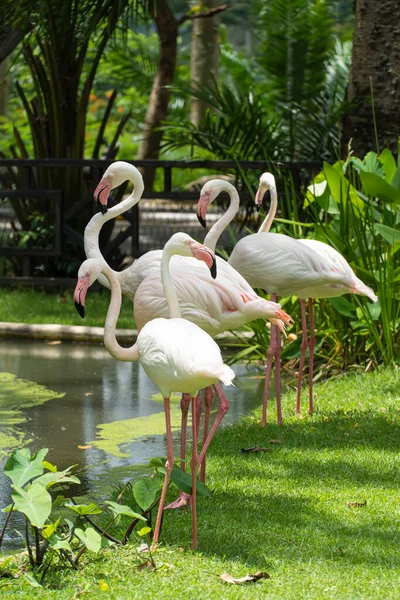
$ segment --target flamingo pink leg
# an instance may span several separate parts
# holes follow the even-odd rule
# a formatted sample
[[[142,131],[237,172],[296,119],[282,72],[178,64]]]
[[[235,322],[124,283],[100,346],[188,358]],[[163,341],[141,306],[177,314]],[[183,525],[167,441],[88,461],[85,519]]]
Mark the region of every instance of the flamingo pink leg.
[[[198,544],[197,535],[197,504],[196,500],[197,484],[197,471],[200,463],[198,455],[197,444],[198,433],[197,424],[197,397],[192,397],[192,423],[193,431],[191,468],[192,474],[192,535],[193,547],[197,548]]]
[[[164,505],[170,477],[174,464],[174,459],[172,441],[172,434],[170,412],[170,398],[164,398],[164,406],[166,423],[167,445],[167,460],[165,466],[166,473],[162,490],[159,506],[154,533],[153,542],[157,544],[160,532]]]
[[[203,429],[203,448],[207,439],[211,409],[214,401],[215,394],[212,386],[206,387],[205,396],[205,411]],[[200,473],[200,481],[204,483],[205,482],[206,462],[206,454],[201,464]]]
[[[229,408],[229,403],[223,391],[220,383],[219,382],[215,384],[215,388],[220,399],[218,410],[216,417],[210,431],[207,436],[203,444],[199,457],[199,463],[201,463],[204,459],[208,448],[217,429],[219,425]]]
[[[262,418],[262,426],[266,426],[269,385],[273,362],[275,358],[275,371],[276,391],[277,413],[277,420],[278,424],[282,424],[282,416],[280,392],[280,363],[281,345],[279,328],[272,323],[271,328],[270,343],[267,352],[266,376],[265,381],[264,396]],[[271,301],[277,302],[277,294],[271,294]]]
[[[181,421],[181,447],[180,454],[181,460],[180,467],[182,471],[185,471],[186,463],[186,453],[187,431],[187,427],[188,413],[191,400],[190,394],[182,394],[181,402],[180,404],[182,416]],[[185,506],[190,502],[191,496],[186,493],[181,491],[177,499],[173,502],[165,506],[164,510],[181,508]]]
[[[229,408],[229,403],[222,389],[221,385],[218,383],[215,385],[220,401],[217,414],[214,422],[209,433],[205,434],[208,430],[210,411],[215,395],[211,387],[206,389],[206,396],[205,400],[206,404],[206,408],[203,441],[203,445],[198,460],[198,465],[201,465],[203,471],[203,464],[204,466],[204,471],[203,475],[204,479],[202,479],[202,472],[200,475],[200,480],[204,483],[205,475],[206,452],[219,425]],[[165,509],[169,509],[180,508],[192,502],[192,495],[181,492],[178,499],[174,502],[168,505]],[[196,417],[196,428],[193,427],[193,436],[198,436],[198,421]],[[202,401],[200,396],[198,393],[196,400],[196,405],[198,401]],[[196,416],[198,416],[198,408],[196,407]],[[197,455],[197,440],[196,442],[196,457]],[[207,404],[208,406],[208,417],[207,414]],[[192,466],[193,459],[192,457],[191,468]]]
[[[215,386],[220,399],[220,402],[217,415],[212,427],[203,445],[200,455],[198,455],[196,439],[198,435],[197,426],[195,415],[197,414],[196,403],[197,399],[192,397],[193,433],[193,447],[191,463],[192,477],[192,517],[193,547],[197,548],[198,543],[197,536],[197,523],[196,519],[197,513],[196,499],[197,481],[197,471],[199,466],[203,461],[210,443],[219,424],[229,408],[229,403],[219,382]]]
[[[275,347],[275,377],[276,395],[277,417],[277,421],[278,425],[282,424],[281,392],[280,376],[281,356],[281,350],[282,348],[280,331],[278,327],[275,325],[276,330]]]
[[[180,466],[181,470],[185,471],[186,448],[187,432],[187,427],[188,413],[191,400],[190,394],[182,394],[181,403],[180,402],[181,412],[181,448],[180,453],[181,461]]]
[[[200,422],[203,408],[202,403],[202,401],[201,392],[199,391],[196,398],[196,411],[197,431],[197,435],[198,435],[200,427]]]
[[[313,370],[314,354],[314,350],[316,345],[316,341],[314,323],[314,319],[313,302],[312,298],[309,298],[309,311],[310,333],[309,348],[310,352],[309,357],[309,414],[312,415],[313,411]]]
[[[296,415],[300,414],[301,395],[301,391],[303,372],[305,360],[305,356],[308,345],[307,333],[306,310],[305,299],[300,299],[301,312],[302,330],[302,340],[300,348],[300,357],[299,370],[297,391],[296,410]]]

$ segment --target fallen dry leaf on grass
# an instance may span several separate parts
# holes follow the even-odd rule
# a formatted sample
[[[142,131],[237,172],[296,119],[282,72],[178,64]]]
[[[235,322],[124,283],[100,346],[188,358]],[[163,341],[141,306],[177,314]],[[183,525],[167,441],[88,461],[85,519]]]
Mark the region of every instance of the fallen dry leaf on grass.
[[[365,501],[363,502],[348,502],[347,505],[348,507],[355,508],[366,506],[367,502]]]
[[[78,448],[84,450],[92,448],[92,445],[78,445]]]
[[[273,451],[269,448],[266,448],[258,446],[254,446],[256,447],[246,448],[248,449],[242,448],[241,450],[242,454],[254,453],[261,452],[271,452]]]
[[[268,573],[260,571],[255,574],[251,575],[247,575],[243,577],[239,578],[235,578],[228,573],[224,573],[219,576],[225,582],[231,584],[238,585],[250,583],[253,583],[262,579],[269,579],[270,577]]]
[[[268,443],[273,444],[279,444],[283,443],[284,439],[282,438],[280,439],[272,439],[268,440]]]
[[[154,571],[155,568],[153,564],[149,561],[145,561],[137,566],[137,570],[140,571],[146,570],[150,571]]]

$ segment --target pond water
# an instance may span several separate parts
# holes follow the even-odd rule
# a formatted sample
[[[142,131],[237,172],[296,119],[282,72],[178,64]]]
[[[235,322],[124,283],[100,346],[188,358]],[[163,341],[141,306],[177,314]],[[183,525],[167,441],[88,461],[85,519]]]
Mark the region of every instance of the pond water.
[[[108,486],[132,478],[153,456],[166,456],[165,424],[162,398],[139,364],[115,361],[102,346],[78,343],[47,343],[43,341],[19,341],[1,340],[0,345],[0,476],[0,509],[10,503],[10,484],[2,471],[7,455],[12,449],[29,446],[33,452],[44,447],[49,448],[48,459],[61,470],[73,464],[78,464],[81,485],[73,494],[83,496],[89,492],[92,500],[99,500]],[[263,376],[259,368],[235,365],[235,388],[226,389],[231,408],[223,421],[225,425],[246,414],[261,404],[263,392]],[[179,457],[180,396],[173,397],[171,414],[174,436],[174,453]],[[6,538],[1,549],[9,548],[13,540]]]

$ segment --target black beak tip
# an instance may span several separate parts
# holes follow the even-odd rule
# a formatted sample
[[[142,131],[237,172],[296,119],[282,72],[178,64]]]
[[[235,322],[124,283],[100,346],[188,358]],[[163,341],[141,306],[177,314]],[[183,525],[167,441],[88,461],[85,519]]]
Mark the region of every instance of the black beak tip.
[[[106,214],[108,210],[107,206],[101,203],[99,197],[100,196],[97,196],[96,201],[96,203],[102,213],[102,214]]]
[[[197,214],[197,216],[199,223],[203,226],[201,227],[206,228],[207,224],[206,226],[206,220],[204,219],[203,218],[200,214]]]
[[[83,305],[77,302],[75,302],[75,306],[77,311],[82,318],[84,318],[85,314],[85,309]]]
[[[213,263],[210,268],[210,272],[213,279],[216,279],[217,274],[217,270],[216,261],[214,257]]]
[[[256,209],[257,213],[259,213],[261,208],[261,202],[260,204],[256,204]]]

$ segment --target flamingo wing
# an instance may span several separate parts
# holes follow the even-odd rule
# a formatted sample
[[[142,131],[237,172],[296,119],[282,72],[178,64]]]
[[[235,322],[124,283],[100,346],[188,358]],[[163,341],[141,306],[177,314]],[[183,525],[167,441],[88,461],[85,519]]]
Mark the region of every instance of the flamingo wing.
[[[244,276],[253,287],[260,287],[271,293],[275,293],[279,295],[288,295],[297,293],[301,290],[329,283],[336,283],[340,278],[337,268],[329,259],[319,256],[316,252],[295,240],[282,234],[266,233],[257,233],[241,239],[236,245],[229,260],[230,264]]]

